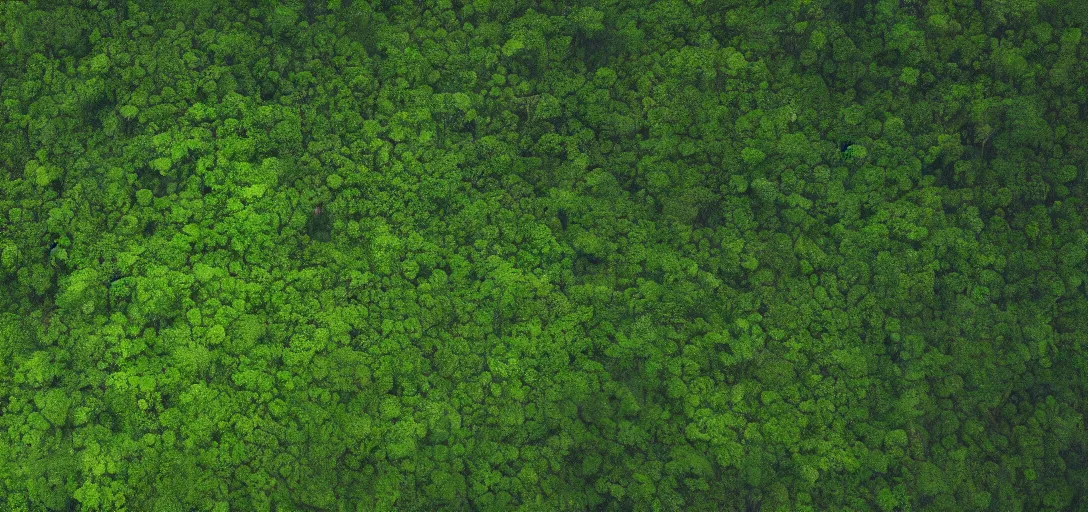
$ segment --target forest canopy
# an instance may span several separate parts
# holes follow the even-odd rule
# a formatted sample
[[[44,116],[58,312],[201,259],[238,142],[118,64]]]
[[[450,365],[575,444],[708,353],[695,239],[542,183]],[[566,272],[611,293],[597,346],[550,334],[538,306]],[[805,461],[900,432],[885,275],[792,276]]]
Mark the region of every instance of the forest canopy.
[[[1088,509],[1088,25],[1088,2],[1059,0],[177,0],[7,0],[0,10],[0,509],[16,511],[441,510],[600,511],[1062,511]]]

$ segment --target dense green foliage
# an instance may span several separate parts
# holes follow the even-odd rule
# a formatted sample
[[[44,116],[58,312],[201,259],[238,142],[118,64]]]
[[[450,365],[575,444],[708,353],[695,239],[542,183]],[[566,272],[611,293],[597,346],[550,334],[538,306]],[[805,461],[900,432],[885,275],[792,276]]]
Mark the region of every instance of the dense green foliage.
[[[346,0],[238,1],[8,0],[0,4],[0,507],[12,510],[617,510],[703,511],[736,510],[1088,510],[1088,262],[1088,2],[1068,0],[645,0],[572,3],[553,0]]]

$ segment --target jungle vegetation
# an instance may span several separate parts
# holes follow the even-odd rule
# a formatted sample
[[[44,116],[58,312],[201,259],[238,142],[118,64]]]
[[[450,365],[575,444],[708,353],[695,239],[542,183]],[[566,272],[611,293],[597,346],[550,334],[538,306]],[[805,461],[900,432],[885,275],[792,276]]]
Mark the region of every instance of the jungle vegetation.
[[[0,509],[16,511],[441,510],[598,511],[1088,511],[1088,181],[1088,2],[1068,0],[10,0],[0,2]]]

